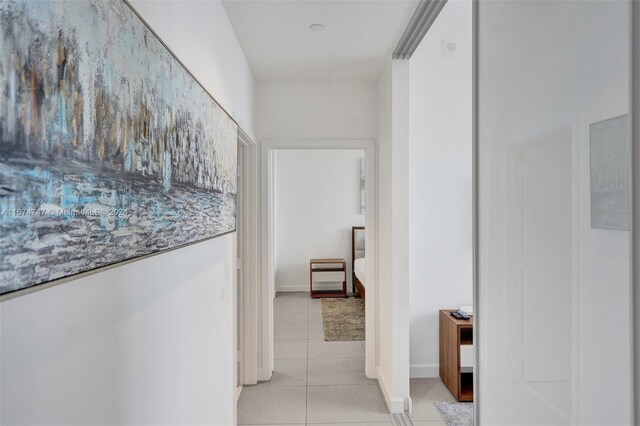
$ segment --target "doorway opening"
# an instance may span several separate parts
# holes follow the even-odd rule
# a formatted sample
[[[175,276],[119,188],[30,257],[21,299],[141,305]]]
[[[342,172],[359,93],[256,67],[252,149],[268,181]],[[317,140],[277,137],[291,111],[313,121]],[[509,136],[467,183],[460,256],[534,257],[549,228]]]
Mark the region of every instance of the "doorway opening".
[[[474,370],[473,265],[473,85],[473,11],[471,2],[448,1],[433,20],[424,37],[409,59],[409,233],[408,237],[410,345],[410,395],[413,406],[411,416],[414,422],[444,420],[464,424],[472,422],[475,396],[473,387],[477,374]],[[463,316],[455,318],[459,310]]]
[[[366,380],[364,362],[365,320],[365,299],[363,266],[365,250],[364,244],[365,214],[364,149],[278,149],[273,152],[273,246],[274,250],[273,263],[274,282],[276,297],[274,301],[274,381],[296,364],[290,351],[282,348],[296,343],[302,346],[307,339],[307,353],[299,358],[309,358],[307,377],[308,385],[333,384],[357,384]],[[358,292],[355,285],[354,267],[357,263],[360,277]],[[353,251],[354,235],[359,246]],[[356,263],[352,257],[354,252],[359,255]],[[341,377],[330,377],[330,370]],[[362,380],[353,380],[358,375]]]
[[[327,141],[263,141],[261,160],[262,188],[262,271],[263,285],[260,299],[261,347],[261,368],[259,381],[270,381],[268,392],[260,397],[261,385],[244,390],[238,409],[239,419],[251,423],[255,410],[253,399],[276,398],[277,394],[297,389],[289,398],[300,399],[299,404],[292,404],[275,422],[300,418],[303,424],[308,414],[323,423],[328,410],[313,406],[315,401],[327,400],[320,393],[343,390],[339,386],[362,386],[362,391],[376,397],[381,420],[388,421],[388,413],[375,381],[376,375],[375,343],[376,333],[375,208],[375,168],[374,145],[373,140],[331,140]],[[365,232],[359,240],[368,261],[363,269],[366,276],[366,297],[364,301],[353,292],[352,227],[361,228]],[[311,259],[322,261],[330,258],[329,270],[321,272],[329,277],[320,277],[310,271]],[[346,292],[348,297],[311,298],[310,281],[314,290]],[[366,175],[364,188],[361,192],[361,169]],[[340,422],[341,412],[337,411],[331,422]],[[364,323],[356,311],[364,306]],[[363,212],[360,195],[367,206]],[[359,324],[353,328],[350,320]]]
[[[263,353],[265,369],[263,379],[268,381],[274,368],[275,351],[274,302],[277,290],[295,290],[307,292],[313,309],[320,309],[321,301],[310,298],[310,281],[317,278],[310,273],[310,260],[317,257],[343,257],[345,262],[347,294],[353,293],[353,263],[351,252],[352,227],[365,225],[364,248],[368,258],[374,260],[366,263],[367,289],[365,303],[365,376],[371,378],[376,378],[375,344],[376,340],[376,308],[377,286],[376,282],[375,205],[375,163],[374,142],[370,140],[329,140],[325,141],[263,141],[262,152],[263,200],[263,277],[268,289],[262,301],[263,323],[268,325],[263,342]],[[293,197],[283,201],[296,204],[278,206],[279,190],[278,163],[288,162],[292,165],[286,172],[291,174],[306,172],[300,161],[305,155],[310,169],[315,161],[318,173],[307,173],[309,181],[319,185],[317,194],[301,186],[301,179],[292,179],[291,189],[301,194],[306,192],[307,202],[330,200],[337,187],[332,178],[343,174],[353,180],[352,191],[336,191],[340,194],[332,201],[338,205],[326,207],[337,217],[348,216],[342,219],[342,229],[334,232],[335,239],[322,234],[322,228],[310,230],[310,224],[305,224],[303,215],[295,214],[306,207],[297,203],[305,197]],[[290,258],[286,251],[296,253],[296,246],[301,244],[312,248],[314,244],[299,243],[309,232],[318,234],[316,242],[318,255],[308,251],[296,270],[287,265]],[[332,162],[328,161],[332,155],[351,163],[353,167],[347,172],[337,171],[331,172]],[[290,240],[281,247],[280,242],[289,239],[278,239],[278,230],[290,233]],[[291,226],[296,221],[302,235],[291,234]],[[373,206],[362,215],[361,198],[366,205]],[[344,205],[351,196],[351,212],[345,211]],[[361,192],[361,168],[366,177],[364,187]],[[319,282],[320,290],[332,285]],[[318,161],[319,156],[325,156],[326,162]],[[330,255],[331,250],[336,250],[338,255]],[[326,221],[332,226],[335,218]]]

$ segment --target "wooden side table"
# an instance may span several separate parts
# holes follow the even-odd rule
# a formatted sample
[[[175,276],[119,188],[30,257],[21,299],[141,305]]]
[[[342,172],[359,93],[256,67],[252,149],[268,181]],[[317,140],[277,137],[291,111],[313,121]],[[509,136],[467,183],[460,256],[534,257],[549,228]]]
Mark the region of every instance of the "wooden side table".
[[[473,401],[473,370],[461,367],[461,360],[471,349],[473,342],[473,324],[472,319],[468,320],[461,320],[456,318],[451,315],[452,310],[440,310],[439,315],[439,339],[440,376],[444,383],[456,399],[460,402],[469,402]],[[461,352],[464,352],[461,357]]]
[[[342,258],[335,258],[331,259],[310,259],[310,294],[312,298],[334,297],[348,297],[346,275],[346,261]],[[314,273],[316,276],[316,282],[337,282],[342,281],[342,290],[337,289],[333,290],[318,290],[313,288],[314,278]]]

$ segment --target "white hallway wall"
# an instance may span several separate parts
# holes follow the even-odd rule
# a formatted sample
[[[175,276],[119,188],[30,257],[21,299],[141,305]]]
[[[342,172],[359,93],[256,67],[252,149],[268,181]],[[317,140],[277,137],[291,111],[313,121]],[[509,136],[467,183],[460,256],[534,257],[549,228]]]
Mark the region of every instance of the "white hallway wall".
[[[283,140],[318,139],[372,139],[376,141],[377,176],[375,176],[378,195],[376,208],[378,225],[378,261],[377,273],[379,282],[376,359],[376,372],[388,405],[394,413],[404,411],[405,403],[409,398],[409,299],[408,272],[408,149],[409,67],[402,61],[390,62],[377,82],[327,81],[306,82],[264,81],[258,83],[258,106],[256,110],[256,126],[260,139]]]
[[[439,309],[456,308],[462,305],[471,305],[473,297],[472,264],[472,27],[472,3],[465,0],[452,0],[447,3],[410,60],[410,91],[409,222],[410,226],[409,243],[411,377],[439,377]],[[456,48],[450,57],[443,56],[443,45],[446,41],[456,43]]]
[[[0,340],[1,424],[194,424],[233,425],[235,411],[233,367],[234,363],[233,336],[233,260],[235,256],[235,233],[90,275],[28,294],[2,300],[0,304]],[[238,121],[252,135],[254,80],[223,8],[218,1],[204,2],[167,1],[163,2],[132,1],[134,6],[199,80]]]
[[[377,95],[375,82],[355,81],[259,81],[257,93],[256,127],[260,140],[346,139],[377,139]]]
[[[319,150],[280,150],[276,152],[275,205],[275,232],[276,258],[275,277],[276,291],[309,291],[309,259],[343,257],[347,262],[348,288],[351,292],[351,226],[364,226],[365,216],[360,213],[360,160],[364,158],[364,150]]]
[[[362,81],[328,80],[326,81],[259,81],[257,85],[256,132],[260,140],[286,140],[290,141],[364,139],[375,140],[377,135],[377,94],[375,82]]]

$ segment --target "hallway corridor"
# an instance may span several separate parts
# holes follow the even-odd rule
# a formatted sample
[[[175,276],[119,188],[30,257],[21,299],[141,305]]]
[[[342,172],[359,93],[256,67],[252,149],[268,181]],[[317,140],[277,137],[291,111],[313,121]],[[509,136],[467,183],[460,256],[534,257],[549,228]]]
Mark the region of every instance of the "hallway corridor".
[[[358,426],[372,425],[377,426],[391,426],[391,418],[375,380],[367,379],[364,372],[365,357],[364,342],[357,341],[341,342],[324,342],[320,299],[310,300],[307,293],[279,293],[274,302],[275,370],[271,381],[244,387],[238,403],[238,425],[317,425],[324,424]]]
[[[320,299],[309,299],[307,292],[294,293],[278,293],[274,303],[275,370],[271,381],[244,387],[238,403],[238,425],[297,425],[366,426],[391,426],[392,420],[375,380],[367,379],[364,372],[364,342],[324,342]],[[452,397],[439,379],[411,379],[411,393],[413,400],[413,412],[410,416],[415,426],[446,426],[433,404],[437,401],[454,402]]]

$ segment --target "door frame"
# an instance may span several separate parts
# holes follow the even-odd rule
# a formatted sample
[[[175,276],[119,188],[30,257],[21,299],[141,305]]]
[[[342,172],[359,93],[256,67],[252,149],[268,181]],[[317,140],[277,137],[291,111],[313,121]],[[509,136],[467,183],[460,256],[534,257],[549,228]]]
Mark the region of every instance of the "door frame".
[[[261,359],[258,377],[260,381],[270,380],[274,369],[273,330],[273,299],[275,295],[274,275],[275,275],[273,246],[274,242],[274,151],[285,149],[361,149],[365,150],[366,178],[366,187],[365,192],[367,209],[365,216],[365,249],[368,258],[366,274],[369,282],[365,302],[365,375],[370,378],[377,378],[377,366],[376,352],[378,333],[376,321],[377,316],[378,282],[376,273],[377,255],[376,179],[377,175],[375,156],[375,141],[368,139],[333,139],[329,140],[261,140],[261,160],[260,165],[261,187],[261,284],[260,304],[261,310],[260,321],[261,347],[259,351]]]
[[[243,241],[237,241],[238,247],[242,248],[243,256],[235,260],[236,268],[242,271],[243,281],[243,287],[240,292],[242,309],[240,324],[242,328],[239,333],[242,339],[241,345],[242,349],[241,357],[242,373],[241,371],[242,385],[252,385],[257,384],[258,378],[258,297],[259,291],[258,258],[259,254],[258,227],[258,149],[256,143],[243,131],[239,128],[238,137],[238,143],[244,147],[242,178],[243,189],[239,190],[243,207],[243,216],[239,218],[238,226],[242,231],[235,234]]]
[[[245,171],[246,167],[245,162],[245,146],[238,137],[237,148],[238,152],[237,177],[237,192],[236,215],[237,226],[236,227],[236,250],[235,271],[234,304],[234,316],[235,320],[234,335],[234,341],[235,359],[234,368],[236,404],[238,400],[244,384],[244,317],[245,313],[244,304],[244,291],[245,281],[243,263],[245,257],[245,229],[244,225],[245,209],[245,195],[246,191],[245,176]]]

